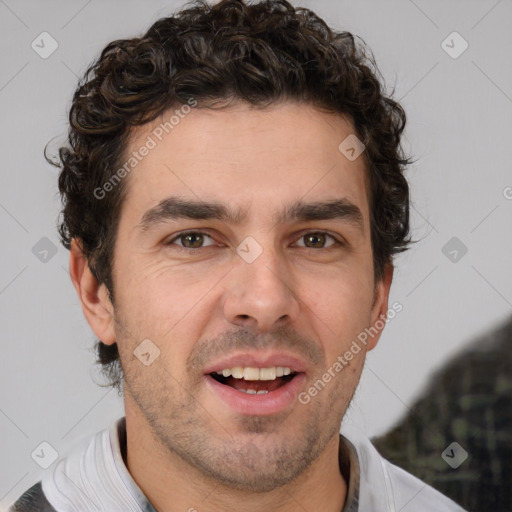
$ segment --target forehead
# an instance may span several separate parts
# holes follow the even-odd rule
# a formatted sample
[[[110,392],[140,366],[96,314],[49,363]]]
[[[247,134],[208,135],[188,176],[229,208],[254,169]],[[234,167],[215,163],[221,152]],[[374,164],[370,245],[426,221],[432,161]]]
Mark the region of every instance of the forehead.
[[[123,209],[137,223],[145,211],[169,196],[178,196],[201,201],[221,201],[247,211],[254,207],[256,214],[268,215],[269,220],[279,217],[280,205],[293,203],[298,200],[323,201],[342,197],[357,205],[367,218],[366,170],[363,156],[350,161],[338,147],[348,137],[353,137],[355,131],[350,121],[341,115],[325,113],[309,105],[285,103],[278,106],[256,109],[243,104],[219,110],[195,108],[180,111],[179,106],[173,107],[152,122],[133,130],[125,152],[125,161],[138,152],[137,162],[126,178],[126,194]]]

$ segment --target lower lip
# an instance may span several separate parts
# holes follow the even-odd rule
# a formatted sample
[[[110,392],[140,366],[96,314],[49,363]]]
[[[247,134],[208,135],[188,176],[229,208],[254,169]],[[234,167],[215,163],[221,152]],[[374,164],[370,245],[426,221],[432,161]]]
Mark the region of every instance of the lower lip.
[[[239,414],[264,416],[279,413],[292,405],[296,400],[306,378],[305,373],[298,373],[293,379],[275,390],[264,394],[250,394],[239,391],[229,386],[220,383],[209,375],[205,375],[206,382],[210,389],[230,408]]]

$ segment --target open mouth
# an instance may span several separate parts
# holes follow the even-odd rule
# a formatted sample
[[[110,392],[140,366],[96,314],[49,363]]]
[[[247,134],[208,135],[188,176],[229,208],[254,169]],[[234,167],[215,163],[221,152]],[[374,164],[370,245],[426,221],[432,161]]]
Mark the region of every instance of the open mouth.
[[[225,370],[221,372],[213,372],[209,374],[214,380],[224,385],[243,393],[250,394],[266,394],[276,390],[293,380],[298,373],[287,368],[278,367],[276,368],[235,368],[231,370]]]

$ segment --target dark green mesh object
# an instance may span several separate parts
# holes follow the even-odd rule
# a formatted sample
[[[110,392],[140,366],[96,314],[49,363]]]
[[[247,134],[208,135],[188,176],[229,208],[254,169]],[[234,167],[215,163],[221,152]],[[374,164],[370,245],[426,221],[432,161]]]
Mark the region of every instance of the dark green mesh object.
[[[411,413],[395,428],[384,436],[372,441],[384,457],[418,477],[469,510],[473,511],[512,512],[512,317],[506,324],[473,342],[466,351],[451,361],[435,374],[423,396],[412,407]],[[468,458],[456,469],[452,469],[440,455],[454,440],[468,452]]]

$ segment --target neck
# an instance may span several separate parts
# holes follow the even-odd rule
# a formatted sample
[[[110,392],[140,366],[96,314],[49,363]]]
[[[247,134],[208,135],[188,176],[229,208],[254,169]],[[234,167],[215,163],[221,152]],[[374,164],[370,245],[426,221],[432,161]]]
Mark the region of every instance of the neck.
[[[333,435],[320,455],[298,478],[286,485],[266,493],[258,493],[234,489],[209,478],[196,468],[186,463],[176,454],[168,451],[151,433],[148,425],[135,415],[126,412],[127,452],[126,465],[134,480],[157,511],[171,512],[221,510],[228,512],[239,512],[241,501],[245,512],[256,512],[267,508],[276,512],[295,512],[298,508],[306,510],[322,510],[328,512],[340,512],[343,508],[347,493],[347,483],[340,471],[338,454],[340,438],[339,434]]]

